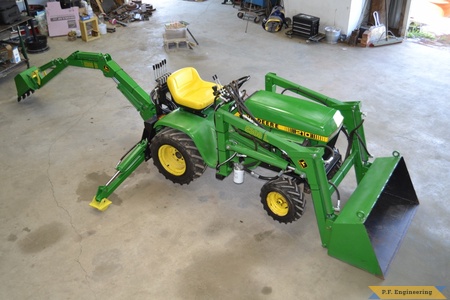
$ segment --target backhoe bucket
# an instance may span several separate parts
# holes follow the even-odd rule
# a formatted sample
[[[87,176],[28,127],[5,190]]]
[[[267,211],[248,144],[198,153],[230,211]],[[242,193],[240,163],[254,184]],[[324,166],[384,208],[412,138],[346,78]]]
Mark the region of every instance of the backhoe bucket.
[[[36,67],[32,67],[17,75],[14,80],[15,80],[16,88],[19,102],[32,94],[35,90],[39,88],[38,82],[42,79],[39,77],[39,71]]]
[[[341,260],[374,274],[379,277],[384,278],[408,228],[418,206],[419,202],[403,158],[398,155],[378,158],[374,161],[332,226],[330,241],[328,247],[328,254]]]

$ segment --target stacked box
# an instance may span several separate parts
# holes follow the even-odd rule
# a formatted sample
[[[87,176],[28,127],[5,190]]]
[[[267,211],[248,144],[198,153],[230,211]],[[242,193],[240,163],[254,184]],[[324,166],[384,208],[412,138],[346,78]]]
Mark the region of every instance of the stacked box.
[[[48,27],[48,32],[50,37],[67,35],[71,31],[75,31],[80,30],[79,23],[79,7],[73,7],[65,9],[62,9],[60,3],[61,2],[48,2],[46,9],[46,15]]]
[[[16,64],[20,62],[21,60],[21,59],[18,48],[17,47],[13,47],[15,48],[12,51],[12,56],[10,60],[10,62]]]
[[[294,16],[293,19],[293,34],[296,35],[308,38],[317,35],[319,32],[319,28],[320,18],[301,13],[299,14]]]

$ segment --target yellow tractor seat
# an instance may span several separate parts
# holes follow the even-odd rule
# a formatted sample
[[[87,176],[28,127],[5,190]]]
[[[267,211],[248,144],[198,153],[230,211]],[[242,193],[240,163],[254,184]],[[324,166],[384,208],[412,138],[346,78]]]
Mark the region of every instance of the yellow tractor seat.
[[[174,101],[177,105],[200,111],[206,108],[212,104],[214,100],[213,90],[212,87],[218,84],[215,83],[204,81],[199,75],[196,69],[191,67],[188,67],[177,70],[168,77],[167,82],[168,87]]]

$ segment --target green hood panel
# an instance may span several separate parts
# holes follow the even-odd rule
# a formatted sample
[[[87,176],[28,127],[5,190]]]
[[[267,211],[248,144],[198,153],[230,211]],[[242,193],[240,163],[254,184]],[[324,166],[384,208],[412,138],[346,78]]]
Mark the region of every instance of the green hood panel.
[[[262,90],[250,96],[245,102],[246,106],[261,123],[267,126],[278,130],[285,131],[307,138],[324,142],[328,142],[338,131],[338,129],[342,126],[343,118],[340,111],[308,100]]]

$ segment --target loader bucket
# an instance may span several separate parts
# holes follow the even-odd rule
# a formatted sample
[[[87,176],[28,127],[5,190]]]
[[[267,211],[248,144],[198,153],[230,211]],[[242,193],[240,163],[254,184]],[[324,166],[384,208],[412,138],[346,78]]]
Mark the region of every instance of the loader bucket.
[[[22,72],[15,77],[15,81],[18,98],[19,102],[32,94],[35,90],[39,88],[38,82],[42,79],[39,77],[39,71],[36,67],[32,67]]]
[[[418,206],[419,202],[403,158],[398,155],[391,157],[377,158],[370,167],[333,224],[328,249],[328,254],[341,260],[374,274],[379,277],[384,278],[408,228]]]

